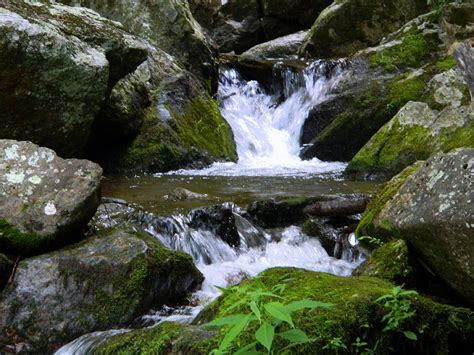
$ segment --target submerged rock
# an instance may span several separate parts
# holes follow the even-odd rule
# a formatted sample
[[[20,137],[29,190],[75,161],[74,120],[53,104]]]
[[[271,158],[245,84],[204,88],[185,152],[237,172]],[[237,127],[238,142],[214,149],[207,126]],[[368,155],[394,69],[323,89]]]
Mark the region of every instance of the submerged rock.
[[[95,212],[99,203],[102,169],[96,164],[86,160],[65,160],[56,156],[55,152],[47,148],[41,148],[29,142],[21,142],[10,140],[0,140],[0,250],[17,255],[33,255],[65,245],[82,237],[82,233]]]
[[[324,10],[319,16],[310,31],[300,51],[302,55],[321,58],[340,57],[350,56],[360,49],[376,45],[386,35],[398,29],[405,23],[428,10],[426,1],[422,0],[385,1],[363,0],[343,0],[335,2]]]
[[[378,298],[384,295],[390,296],[397,291],[391,283],[373,277],[341,277],[299,269],[283,268],[266,270],[256,279],[251,279],[242,283],[240,287],[224,294],[204,310],[193,323],[200,323],[237,314],[252,314],[246,298],[250,298],[246,292],[257,290],[271,291],[282,284],[286,286],[280,294],[279,302],[284,305],[297,301],[310,300],[322,303],[321,307],[311,310],[288,311],[295,327],[306,333],[313,341],[292,345],[292,352],[306,354],[325,353],[334,340],[349,353],[355,353],[361,350],[356,344],[364,343],[364,349],[390,350],[399,353],[411,353],[428,354],[439,351],[457,353],[469,352],[474,331],[473,314],[471,310],[438,304],[420,295],[396,296],[398,304],[403,303],[410,316],[400,321],[394,330],[382,329],[387,325],[384,317],[389,311]],[[226,331],[218,332],[219,328],[205,328],[195,325],[184,325],[176,323],[163,323],[157,327],[135,331],[113,337],[97,349],[97,354],[126,353],[135,351],[165,353],[207,354],[221,343]],[[233,351],[252,342],[258,322],[257,319],[243,330],[238,339],[228,350]],[[276,352],[290,344],[284,337],[275,336],[272,347]],[[405,338],[404,331],[413,332],[417,337],[416,342]],[[276,333],[290,329],[283,325],[277,326]],[[271,303],[264,298],[261,305],[267,305]],[[241,307],[228,307],[239,303]],[[256,345],[257,349],[264,349],[260,345]],[[324,302],[329,304],[324,307]]]
[[[0,344],[0,351],[14,350],[16,345],[21,344],[30,352],[39,353],[49,353],[55,350],[61,345],[83,334],[98,330],[103,330],[126,325],[151,308],[179,301],[200,285],[203,278],[188,255],[168,250],[153,238],[142,233],[129,233],[124,231],[110,230],[67,249],[33,258],[24,260],[19,264],[13,284],[9,285],[0,295]]]
[[[0,113],[0,137],[22,140],[30,140],[40,145],[49,147],[66,157],[83,155],[92,124],[108,94],[108,89],[129,72],[134,70],[146,57],[146,52],[141,43],[124,31],[119,24],[101,17],[95,12],[85,9],[75,9],[57,4],[44,4],[13,0],[4,4],[0,11],[0,42],[2,49],[0,56],[0,89],[3,93],[0,98],[0,105],[4,108]]]

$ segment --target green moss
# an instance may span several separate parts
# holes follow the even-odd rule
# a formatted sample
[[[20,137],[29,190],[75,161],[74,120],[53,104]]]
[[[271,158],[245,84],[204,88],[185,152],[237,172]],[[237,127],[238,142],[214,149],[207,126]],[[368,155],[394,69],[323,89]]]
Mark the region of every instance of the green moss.
[[[460,127],[455,130],[449,137],[442,137],[443,142],[442,145],[442,152],[448,152],[454,149],[461,147],[474,147],[474,122],[472,122],[466,127]]]
[[[411,101],[415,101],[421,98],[424,92],[426,85],[426,77],[422,76],[417,76],[409,78],[397,78],[393,80],[389,83],[389,90],[387,108],[391,112],[396,112],[408,102]]]
[[[195,149],[207,151],[212,156],[223,159],[231,160],[235,161],[237,158],[235,145],[230,127],[221,115],[216,101],[210,97],[196,97],[193,101],[186,109],[183,115],[174,114],[178,134],[185,146],[189,149]]]
[[[436,33],[424,35],[414,28],[403,35],[400,44],[387,48],[373,54],[369,58],[369,65],[374,68],[380,67],[386,70],[397,70],[408,67],[417,68],[422,64],[431,58],[433,54],[438,50],[439,40]]]
[[[401,186],[405,183],[406,179],[416,172],[421,166],[422,162],[418,162],[408,167],[384,185],[374,198],[368,205],[365,212],[363,214],[361,220],[358,225],[355,233],[358,238],[365,236],[368,236],[385,240],[392,238],[394,236],[390,233],[390,229],[386,230],[380,230],[375,227],[374,221],[383,209],[387,203],[394,196]]]
[[[431,67],[435,72],[436,73],[441,73],[456,67],[457,65],[455,58],[451,56],[448,56],[448,57],[441,59],[434,63]]]
[[[0,249],[13,254],[29,255],[43,249],[48,243],[49,239],[38,235],[34,233],[25,233],[20,231],[5,220],[0,219]]]
[[[413,285],[414,270],[413,270],[411,258],[408,248],[404,240],[396,240],[389,242],[374,250],[368,261],[358,268],[355,274],[359,275],[374,276],[399,284],[408,284]]]
[[[274,285],[282,284],[286,285],[281,302],[286,303],[303,299],[308,299],[335,304],[333,308],[308,311],[301,311],[294,313],[293,319],[295,326],[306,332],[315,342],[295,347],[290,353],[332,353],[324,348],[329,340],[338,337],[347,345],[349,353],[357,350],[350,345],[359,337],[368,343],[371,349],[378,340],[380,353],[390,353],[395,350],[402,353],[411,351],[425,353],[435,350],[468,344],[474,328],[472,319],[474,315],[471,311],[437,304],[420,296],[414,298],[415,317],[409,320],[405,327],[419,333],[419,341],[413,345],[411,341],[403,341],[403,335],[381,331],[383,327],[382,317],[386,312],[380,304],[374,302],[379,296],[389,293],[393,286],[389,283],[376,278],[364,277],[354,277],[346,278],[298,269],[281,268],[268,270],[261,274],[258,280],[252,279],[241,284],[260,288],[263,283],[270,291]],[[242,294],[230,292],[218,299],[204,311],[208,318],[219,318],[233,314],[250,312],[249,306],[245,305],[229,310],[231,306],[241,300]],[[251,343],[258,325],[256,321],[239,339],[240,344]],[[454,342],[450,343],[450,334],[459,334],[459,343]],[[275,348],[281,348],[286,344],[277,338]],[[453,318],[459,320],[454,328],[451,322]],[[226,333],[221,332],[220,339]]]

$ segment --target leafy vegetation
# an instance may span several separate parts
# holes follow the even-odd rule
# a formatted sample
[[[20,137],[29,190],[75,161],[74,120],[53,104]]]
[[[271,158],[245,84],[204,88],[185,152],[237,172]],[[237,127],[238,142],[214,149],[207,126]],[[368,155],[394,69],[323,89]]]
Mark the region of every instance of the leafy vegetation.
[[[222,327],[226,335],[220,343],[218,348],[214,349],[211,354],[219,355],[223,354],[233,347],[239,348],[234,354],[246,354],[255,353],[258,348],[265,349],[268,354],[277,353],[298,345],[313,341],[303,330],[296,327],[292,317],[293,313],[304,309],[329,308],[334,304],[315,301],[307,299],[299,300],[286,304],[275,300],[282,300],[281,294],[287,287],[283,283],[274,285],[270,291],[262,282],[257,279],[257,287],[249,290],[249,285],[235,286],[227,290],[223,289],[226,294],[233,293],[239,295],[240,301],[226,308],[224,312],[228,312],[238,307],[248,304],[248,308],[244,308],[242,313],[216,319],[203,325],[205,327]],[[236,341],[239,335],[252,325],[252,323],[256,323],[260,326],[254,333],[254,341],[242,344]],[[282,348],[273,346],[275,338],[279,338],[285,342],[286,346]]]

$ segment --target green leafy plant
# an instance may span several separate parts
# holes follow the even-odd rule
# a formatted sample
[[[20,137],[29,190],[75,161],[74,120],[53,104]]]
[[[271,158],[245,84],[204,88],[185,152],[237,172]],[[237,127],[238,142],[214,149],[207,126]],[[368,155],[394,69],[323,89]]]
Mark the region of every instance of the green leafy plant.
[[[363,236],[358,238],[360,242],[361,241],[362,241],[366,242],[372,246],[374,246],[379,247],[384,245],[384,243],[381,239],[369,236]]]
[[[404,290],[400,287],[396,287],[391,290],[391,292],[378,298],[375,302],[382,303],[389,312],[381,319],[387,323],[383,331],[391,331],[402,332],[406,338],[415,341],[417,340],[417,335],[412,331],[404,330],[404,324],[406,320],[411,318],[415,315],[415,311],[412,307],[411,297],[419,294],[415,291],[409,290]]]
[[[241,313],[231,315],[206,323],[203,327],[220,327],[225,334],[218,348],[211,351],[211,355],[219,355],[229,353],[231,349],[233,354],[239,355],[259,353],[257,349],[263,350],[268,354],[276,353],[295,346],[313,341],[306,333],[295,325],[293,319],[293,313],[304,309],[311,310],[318,308],[328,308],[335,305],[307,299],[298,300],[287,304],[282,303],[281,295],[286,288],[286,284],[279,284],[268,290],[263,283],[257,281],[257,288],[251,289],[246,285],[239,285],[223,291],[225,294],[237,292],[240,300],[224,309],[225,314],[240,307]],[[254,329],[258,327],[253,333],[252,341],[247,344],[237,344],[237,338],[250,328]],[[275,348],[275,339],[279,340],[278,344],[284,344],[283,348]],[[235,347],[239,349],[234,351]]]
[[[328,350],[333,350],[336,354],[339,351],[347,350],[347,347],[343,341],[341,337],[334,337],[330,339],[329,339],[328,343],[323,347],[323,349]]]

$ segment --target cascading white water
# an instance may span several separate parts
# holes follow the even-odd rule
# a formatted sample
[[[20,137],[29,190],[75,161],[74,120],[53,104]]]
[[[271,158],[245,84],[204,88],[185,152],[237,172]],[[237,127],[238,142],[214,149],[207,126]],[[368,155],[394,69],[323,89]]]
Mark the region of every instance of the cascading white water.
[[[328,93],[341,76],[342,66],[324,61],[316,61],[309,66],[301,73],[295,73],[289,70],[283,73],[283,80],[281,92],[284,98],[282,102],[280,95],[269,95],[257,81],[245,81],[234,68],[226,70],[221,73],[219,89],[219,96],[221,103],[221,113],[232,128],[237,147],[238,163],[216,163],[207,169],[197,170],[180,170],[169,174],[196,175],[249,176],[278,176],[316,174],[331,172],[339,172],[345,168],[344,163],[332,162],[323,162],[315,158],[308,161],[302,161],[299,156],[301,131],[310,109],[325,99]],[[333,70],[327,70],[329,65]]]

